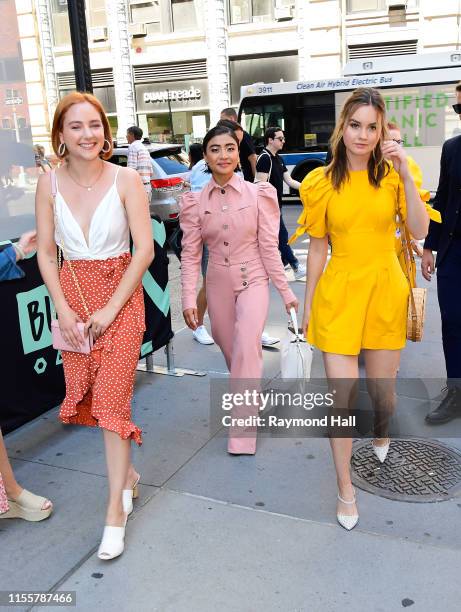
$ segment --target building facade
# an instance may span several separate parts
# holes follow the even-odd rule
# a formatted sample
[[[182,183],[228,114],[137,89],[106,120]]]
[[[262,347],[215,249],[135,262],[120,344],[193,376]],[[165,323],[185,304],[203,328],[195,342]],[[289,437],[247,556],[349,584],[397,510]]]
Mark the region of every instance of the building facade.
[[[189,136],[201,139],[210,124],[215,122],[224,106],[238,107],[241,86],[256,82],[269,82],[341,76],[347,60],[363,57],[434,52],[459,49],[461,40],[459,0],[301,0],[87,0],[87,23],[94,91],[107,108],[114,134],[122,139],[127,125],[134,119],[154,141],[186,140]],[[37,17],[46,2],[50,17],[52,53],[56,86],[61,96],[75,87],[66,0],[33,0]],[[49,59],[41,63],[49,68]]]

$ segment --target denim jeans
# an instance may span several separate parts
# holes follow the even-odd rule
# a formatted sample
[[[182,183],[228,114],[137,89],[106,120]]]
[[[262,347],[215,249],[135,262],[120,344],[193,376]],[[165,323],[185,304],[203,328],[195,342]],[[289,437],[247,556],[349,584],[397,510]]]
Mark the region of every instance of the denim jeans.
[[[279,248],[283,264],[285,267],[288,263],[294,268],[298,267],[299,263],[293,252],[291,248],[288,244],[288,232],[284,223],[283,217],[281,213],[280,217],[279,240]]]

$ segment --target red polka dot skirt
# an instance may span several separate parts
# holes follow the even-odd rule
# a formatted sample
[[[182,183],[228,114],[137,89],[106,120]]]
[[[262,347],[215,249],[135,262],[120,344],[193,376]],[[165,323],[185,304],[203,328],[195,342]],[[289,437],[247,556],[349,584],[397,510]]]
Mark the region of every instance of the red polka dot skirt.
[[[142,444],[141,431],[131,420],[131,403],[136,368],[145,327],[143,292],[141,284],[103,335],[99,337],[88,355],[67,351],[62,352],[66,389],[66,395],[60,410],[60,419],[65,423],[100,427],[116,432],[124,439],[132,439],[138,444]],[[90,313],[103,308],[114,293],[131,260],[129,252],[118,257],[102,260],[72,260],[72,267],[78,279]],[[86,322],[87,316],[67,262],[64,262],[60,275],[61,285],[68,304]]]
[[[0,476],[0,514],[7,512],[9,508],[7,500],[7,498],[2,479],[1,474]]]

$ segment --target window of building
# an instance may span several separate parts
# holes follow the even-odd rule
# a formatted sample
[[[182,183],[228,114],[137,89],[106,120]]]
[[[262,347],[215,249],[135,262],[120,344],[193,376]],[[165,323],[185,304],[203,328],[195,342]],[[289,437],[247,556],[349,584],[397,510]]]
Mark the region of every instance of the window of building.
[[[54,44],[57,46],[70,45],[71,41],[68,14],[67,0],[51,0],[51,8],[53,27]]]
[[[229,0],[229,5],[230,23],[233,24],[270,21],[273,19],[274,5],[274,0]]]
[[[175,31],[195,30],[202,26],[202,0],[171,0],[171,5],[173,29]]]
[[[24,77],[23,66],[21,58],[19,52],[17,57],[8,57],[0,59],[0,82],[10,82],[20,80]]]
[[[2,120],[2,128],[5,129],[11,129],[11,122],[9,118],[5,118],[3,119]]]
[[[7,88],[5,91],[5,95],[6,99],[18,98],[19,96],[19,91],[20,90]]]
[[[87,0],[87,8],[89,13],[89,17],[88,26],[92,28],[105,27],[107,26],[107,16],[105,6],[105,0]]]
[[[147,34],[153,34],[161,31],[161,0],[146,1],[130,0],[130,19],[132,24],[145,24],[146,28]]]
[[[347,0],[347,9],[348,13],[352,13],[364,11],[374,11],[378,10],[383,11],[387,10],[389,8],[389,4],[388,0]],[[402,0],[400,3],[408,8],[415,8],[419,5],[419,0]]]
[[[27,127],[27,123],[25,118],[23,117],[18,117],[17,120],[17,126],[19,129],[23,129]]]

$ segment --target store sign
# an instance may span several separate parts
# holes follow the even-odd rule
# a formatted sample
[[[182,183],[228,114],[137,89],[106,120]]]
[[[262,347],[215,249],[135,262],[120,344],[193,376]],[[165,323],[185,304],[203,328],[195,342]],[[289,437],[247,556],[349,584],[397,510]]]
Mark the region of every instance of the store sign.
[[[206,108],[208,105],[208,89],[206,80],[197,80],[193,81],[183,81],[142,84],[135,85],[137,106],[138,112],[152,112],[168,110],[170,105],[172,110],[185,110],[197,108]]]
[[[192,86],[189,90],[169,90],[159,91],[145,92],[143,98],[145,103],[153,102],[152,103],[164,102],[168,100],[172,101],[183,100],[193,100],[201,98],[201,90]]]

